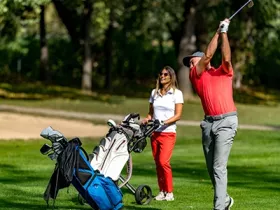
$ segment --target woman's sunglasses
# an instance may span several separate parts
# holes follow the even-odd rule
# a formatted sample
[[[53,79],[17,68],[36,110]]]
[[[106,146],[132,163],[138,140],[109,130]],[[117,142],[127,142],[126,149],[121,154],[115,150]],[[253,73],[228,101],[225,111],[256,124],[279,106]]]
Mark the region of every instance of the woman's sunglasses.
[[[170,75],[167,73],[159,73],[159,76],[163,76],[162,75],[166,77]]]

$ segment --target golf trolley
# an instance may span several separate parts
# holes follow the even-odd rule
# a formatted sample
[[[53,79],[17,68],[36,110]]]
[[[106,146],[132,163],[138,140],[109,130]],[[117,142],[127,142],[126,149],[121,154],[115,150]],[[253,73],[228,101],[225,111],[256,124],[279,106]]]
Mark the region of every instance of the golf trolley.
[[[94,147],[92,154],[87,155],[87,153],[80,147],[81,143],[79,139],[75,138],[69,141],[58,131],[54,130],[50,127],[44,129],[41,133],[42,137],[51,141],[52,145],[44,144],[40,150],[42,154],[47,155],[51,160],[60,159],[60,155],[64,153],[65,148],[69,147],[69,143],[74,141],[77,146],[80,153],[80,159],[83,159],[84,163],[79,165],[87,165],[87,170],[92,176],[91,182],[96,177],[101,180],[105,179],[111,186],[111,182],[114,182],[117,189],[112,186],[113,197],[120,197],[118,190],[124,186],[125,186],[134,194],[136,203],[141,205],[150,203],[153,197],[151,188],[147,185],[141,185],[135,188],[130,184],[128,182],[132,175],[132,170],[133,166],[131,152],[140,153],[145,149],[147,143],[146,138],[151,136],[154,130],[160,126],[160,122],[157,120],[152,120],[145,124],[141,124],[136,121],[140,119],[139,114],[133,113],[126,116],[120,124],[116,124],[113,120],[108,120],[107,124],[110,126],[109,132],[107,133],[106,137],[102,138],[98,146]],[[84,172],[84,166],[80,169],[76,169],[77,165],[73,163],[74,173],[74,180],[72,183],[79,193],[78,196],[78,201],[82,204],[89,203],[93,209],[101,209],[93,195],[91,199],[89,199],[88,192],[85,192],[86,181],[84,181],[82,175],[77,174],[77,172]],[[114,209],[118,209],[122,204],[120,200],[118,200],[113,205]],[[125,177],[121,175],[124,165],[127,165],[127,176]],[[77,183],[83,183],[84,185],[79,184],[77,187]],[[118,185],[118,181],[122,182]]]
[[[136,113],[133,113],[126,116],[120,124],[116,124],[113,120],[108,120],[107,124],[110,126],[109,132],[107,133],[106,137],[102,138],[99,145],[94,148],[92,153],[90,156],[90,160],[92,167],[98,170],[106,176],[111,177],[117,184],[120,180],[119,188],[125,186],[134,194],[136,203],[141,205],[148,204],[153,199],[152,192],[151,188],[147,185],[141,185],[135,188],[129,183],[130,178],[131,180],[133,165],[131,152],[140,153],[145,149],[147,143],[146,138],[151,136],[154,130],[160,126],[160,122],[157,120],[152,120],[145,124],[139,124],[140,115]],[[125,177],[120,174],[126,164],[126,171],[127,175]],[[81,204],[83,199],[80,199]]]

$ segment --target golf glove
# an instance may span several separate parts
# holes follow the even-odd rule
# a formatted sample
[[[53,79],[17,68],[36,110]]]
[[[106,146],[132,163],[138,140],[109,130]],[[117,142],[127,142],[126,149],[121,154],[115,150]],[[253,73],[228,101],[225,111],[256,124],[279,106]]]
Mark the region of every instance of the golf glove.
[[[60,144],[62,143],[56,142],[55,142],[52,144],[54,152],[58,155],[64,150],[64,147]]]
[[[220,34],[221,33],[227,33],[230,22],[225,20],[223,21],[221,21],[219,27]]]

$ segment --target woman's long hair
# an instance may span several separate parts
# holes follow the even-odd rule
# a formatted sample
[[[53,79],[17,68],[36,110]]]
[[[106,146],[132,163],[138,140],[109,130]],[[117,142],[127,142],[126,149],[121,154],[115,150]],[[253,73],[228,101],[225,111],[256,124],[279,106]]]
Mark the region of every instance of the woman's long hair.
[[[164,69],[165,70],[169,73],[170,79],[170,83],[168,87],[168,89],[169,91],[172,87],[174,92],[176,88],[177,90],[178,88],[178,84],[175,71],[174,70],[174,69],[169,66],[165,66],[162,70],[161,73]],[[158,90],[162,89],[163,87],[163,86],[160,82],[160,75],[159,75],[156,82],[156,87],[155,91],[154,96],[157,94]]]

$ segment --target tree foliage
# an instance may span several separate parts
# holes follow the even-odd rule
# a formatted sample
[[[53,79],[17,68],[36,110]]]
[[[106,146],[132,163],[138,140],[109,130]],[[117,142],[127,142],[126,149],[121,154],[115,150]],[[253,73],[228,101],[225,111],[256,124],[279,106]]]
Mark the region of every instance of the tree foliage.
[[[111,88],[114,92],[132,91],[129,87],[133,86],[140,89],[153,87],[156,74],[165,64],[174,67],[179,76],[182,69],[181,58],[187,53],[197,50],[204,50],[220,21],[232,14],[244,4],[244,0],[215,0],[211,1],[197,0],[192,1],[184,0],[84,0],[0,0],[0,74],[20,73],[32,80],[40,80],[39,73],[40,66],[39,62],[40,56],[39,33],[40,5],[46,5],[46,35],[48,39],[49,55],[49,73],[54,78],[53,83],[72,86],[81,86],[83,75],[88,74],[93,83],[91,89]],[[263,0],[261,1],[254,1],[255,5],[251,8],[245,8],[232,19],[228,33],[232,50],[232,58],[237,77],[236,87],[243,85],[260,85],[280,89],[280,71],[279,41],[280,29],[280,2],[276,0]],[[214,64],[219,64],[221,58],[218,52],[213,61]],[[89,19],[85,19],[88,8],[92,9]],[[184,87],[189,84],[183,82],[185,78],[181,82]],[[90,7],[85,7],[85,3],[90,3]],[[184,45],[186,39],[190,40]]]

